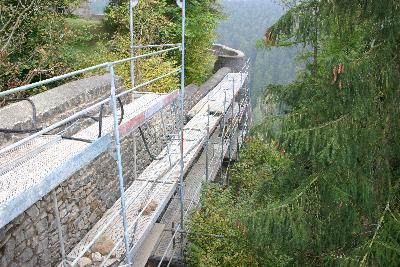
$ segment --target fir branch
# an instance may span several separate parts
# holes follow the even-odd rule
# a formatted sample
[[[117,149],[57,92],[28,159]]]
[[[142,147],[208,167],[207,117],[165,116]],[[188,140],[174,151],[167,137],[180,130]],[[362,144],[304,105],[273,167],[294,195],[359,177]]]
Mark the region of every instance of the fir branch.
[[[322,129],[332,125],[337,124],[342,121],[346,118],[350,116],[348,115],[344,115],[339,118],[333,121],[330,121],[326,123],[315,127],[304,129],[293,130],[284,132],[284,134],[291,134],[295,133],[308,132]]]
[[[293,192],[292,196],[286,198],[286,200],[279,203],[275,203],[268,205],[268,207],[264,210],[259,210],[253,211],[253,215],[257,216],[261,213],[269,212],[272,211],[285,208],[303,196],[309,188],[313,186],[318,180],[321,177],[317,174],[314,178],[310,179],[311,181],[305,185],[302,186]]]
[[[395,216],[394,212],[390,209],[389,210],[391,215],[394,220],[398,223],[400,223],[400,220]]]
[[[395,252],[400,254],[400,248],[380,241],[376,241],[375,243],[387,249],[395,251]]]
[[[282,118],[289,118],[298,116],[302,116],[304,114],[300,112],[291,112],[293,113],[286,114],[282,114],[266,116],[262,119],[268,120],[272,120]]]
[[[385,209],[380,219],[374,234],[368,246],[368,250],[363,257],[360,266],[366,266],[367,264],[367,258],[374,243],[377,237],[379,231],[382,226],[383,222],[387,212],[389,211],[390,207],[390,202],[388,201],[386,205]]]

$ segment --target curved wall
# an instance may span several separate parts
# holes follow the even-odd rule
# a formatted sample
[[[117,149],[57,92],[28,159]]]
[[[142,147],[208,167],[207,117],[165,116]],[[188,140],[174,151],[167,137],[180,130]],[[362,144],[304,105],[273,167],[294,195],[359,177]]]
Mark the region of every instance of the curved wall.
[[[244,66],[245,64],[245,55],[242,51],[234,49],[224,45],[220,44],[214,44],[212,48],[212,51],[215,56],[217,56],[217,60],[215,63],[214,67],[214,71],[216,71],[224,67],[229,67],[234,72],[240,72]]]

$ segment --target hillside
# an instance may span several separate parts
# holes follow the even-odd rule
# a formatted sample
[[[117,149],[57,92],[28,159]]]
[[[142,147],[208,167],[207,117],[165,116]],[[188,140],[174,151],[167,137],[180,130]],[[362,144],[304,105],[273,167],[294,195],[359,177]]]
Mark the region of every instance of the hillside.
[[[217,41],[218,42],[243,51],[247,56],[251,58],[251,71],[252,75],[251,79],[253,92],[253,105],[262,96],[267,84],[286,84],[294,79],[298,68],[298,64],[295,60],[298,49],[294,48],[278,48],[271,50],[257,49],[256,45],[257,41],[261,39],[265,32],[265,29],[274,24],[284,12],[284,8],[273,0],[221,0],[226,19],[221,21],[217,29],[218,36]]]

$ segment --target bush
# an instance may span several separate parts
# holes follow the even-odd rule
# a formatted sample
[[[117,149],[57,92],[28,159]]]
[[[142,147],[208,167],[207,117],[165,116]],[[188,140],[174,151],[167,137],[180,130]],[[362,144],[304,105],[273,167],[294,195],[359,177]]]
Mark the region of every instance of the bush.
[[[239,163],[235,164],[231,173],[231,185],[226,188],[216,185],[208,185],[203,189],[201,209],[195,212],[191,219],[189,229],[193,234],[189,236],[189,244],[187,250],[187,259],[189,264],[193,266],[263,266],[267,263],[273,266],[278,266],[288,261],[288,257],[273,250],[260,253],[262,250],[252,238],[255,233],[251,220],[256,213],[263,210],[265,203],[265,198],[260,197],[260,193],[265,186],[274,182],[280,173],[286,172],[292,161],[273,144],[266,144],[257,139],[250,139],[241,153],[241,159]],[[208,234],[224,235],[222,238],[209,237]]]

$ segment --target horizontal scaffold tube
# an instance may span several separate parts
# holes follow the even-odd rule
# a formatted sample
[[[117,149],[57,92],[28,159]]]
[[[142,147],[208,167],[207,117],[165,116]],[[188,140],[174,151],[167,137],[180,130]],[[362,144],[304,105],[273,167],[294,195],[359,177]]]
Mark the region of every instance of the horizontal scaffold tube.
[[[45,80],[22,86],[1,92],[0,93],[0,97],[3,97],[20,92],[26,91],[35,88],[61,80],[85,73],[95,70],[108,67],[112,65],[120,64],[126,62],[136,59],[140,59],[152,56],[171,51],[181,48],[178,46],[162,50],[141,55],[112,62],[108,62],[93,66],[65,74],[50,78]]]
[[[0,155],[7,152],[28,142],[57,128],[84,115],[98,107],[110,101],[110,98],[105,99],[70,116],[65,119],[47,127],[42,130],[35,133],[23,139],[4,148],[0,150]],[[171,75],[180,71],[181,70],[176,70],[169,73],[160,76],[152,80],[143,83],[127,91],[125,91],[117,95],[117,97],[123,96],[137,89],[144,87],[161,79]]]

